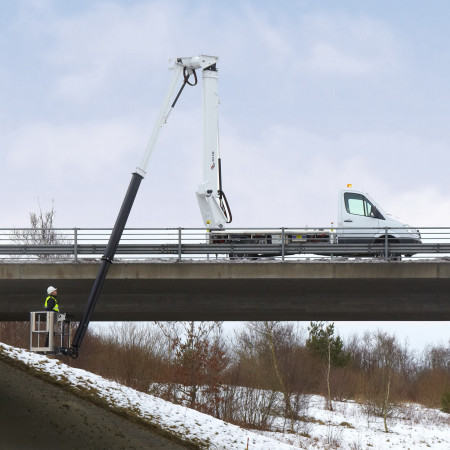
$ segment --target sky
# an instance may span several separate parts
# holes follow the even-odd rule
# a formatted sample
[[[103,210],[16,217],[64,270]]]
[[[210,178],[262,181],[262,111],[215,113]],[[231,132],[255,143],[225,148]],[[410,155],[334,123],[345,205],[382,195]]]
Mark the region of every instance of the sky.
[[[449,3],[445,1],[422,2],[418,0],[387,2],[285,0],[280,2],[258,1],[119,1],[16,0],[0,2],[0,95],[1,203],[0,228],[28,227],[30,211],[48,210],[54,200],[57,227],[109,227],[113,225],[133,171],[140,162],[170,80],[169,59],[180,56],[209,55],[219,56],[220,138],[224,188],[233,213],[233,227],[327,226],[336,220],[337,191],[349,183],[368,192],[388,212],[417,227],[450,226],[450,187],[447,172],[450,160],[450,62]],[[202,227],[195,192],[201,181],[201,87],[186,89],[162,132],[127,224],[131,227]],[[442,323],[441,336],[446,342],[450,333]]]

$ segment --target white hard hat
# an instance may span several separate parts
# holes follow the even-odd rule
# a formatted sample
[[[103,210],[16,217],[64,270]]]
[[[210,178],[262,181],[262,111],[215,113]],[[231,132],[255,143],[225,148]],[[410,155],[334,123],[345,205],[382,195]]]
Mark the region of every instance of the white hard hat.
[[[51,294],[58,289],[52,286],[49,286],[47,289],[47,293],[50,295]]]

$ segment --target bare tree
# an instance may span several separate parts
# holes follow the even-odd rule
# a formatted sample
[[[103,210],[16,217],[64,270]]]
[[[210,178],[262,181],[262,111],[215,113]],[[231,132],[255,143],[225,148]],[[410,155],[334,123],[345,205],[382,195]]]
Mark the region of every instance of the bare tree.
[[[38,213],[32,212],[29,214],[31,227],[26,229],[13,229],[11,233],[11,238],[15,243],[26,246],[43,245],[60,245],[68,243],[61,234],[57,233],[54,227],[54,220],[56,213],[54,205],[54,201],[52,198],[52,206],[50,210],[46,212],[43,212],[38,198],[39,209]],[[53,254],[37,254],[38,259],[61,258],[67,257],[69,255]]]
[[[363,388],[366,399],[364,406],[368,416],[373,415],[383,417],[385,432],[389,432],[388,428],[387,419],[391,416],[395,406],[395,401],[399,399],[401,394],[400,386],[402,382],[408,376],[407,372],[411,370],[408,351],[406,346],[402,348],[395,335],[390,335],[382,331],[378,331],[374,333],[366,333],[363,337],[362,341],[363,349],[360,362],[361,375]]]
[[[441,345],[432,346],[428,345],[425,349],[425,364],[431,369],[437,369],[450,372],[450,339],[447,346]]]
[[[223,373],[227,365],[226,351],[224,350],[221,338],[222,322],[156,322],[170,343],[171,362],[173,367],[173,380],[181,386],[181,391],[188,401],[190,407],[202,410],[207,409],[215,415],[219,415],[220,391],[219,387],[222,381]],[[202,402],[199,396],[200,392],[204,398]]]
[[[377,358],[384,386],[384,394],[382,410],[385,432],[389,432],[387,425],[387,418],[389,409],[392,376],[394,371],[398,365],[400,358],[400,350],[395,336],[390,336],[386,333],[378,332],[376,336],[376,341],[375,354]]]
[[[239,383],[248,387],[281,393],[284,405],[283,411],[278,403],[273,405],[284,417],[284,425],[289,424],[290,430],[293,431],[294,423],[299,414],[306,406],[305,398],[296,389],[299,384],[299,376],[302,372],[302,358],[303,354],[298,334],[294,329],[293,323],[270,321],[272,322],[247,322],[246,327],[236,334],[234,367],[239,367],[240,373]]]
[[[290,419],[290,431],[294,433],[294,419],[293,410],[291,402],[291,392],[289,392],[287,388],[284,380],[281,374],[278,363],[275,349],[274,334],[274,330],[279,324],[279,322],[273,322],[265,321],[264,326],[266,334],[269,344],[272,357],[273,365],[280,387],[284,397],[285,405],[285,417],[288,415]]]
[[[446,402],[447,406],[443,408],[448,412],[450,411],[450,339],[446,345],[442,344],[434,346],[428,345],[423,351],[421,367],[418,370],[417,376],[413,388],[415,399],[420,402],[430,407],[438,407]]]

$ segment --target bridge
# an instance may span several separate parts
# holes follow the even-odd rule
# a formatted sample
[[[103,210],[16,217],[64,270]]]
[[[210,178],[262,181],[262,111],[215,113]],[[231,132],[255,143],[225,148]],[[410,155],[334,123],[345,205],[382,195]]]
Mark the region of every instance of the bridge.
[[[125,262],[113,263],[91,320],[98,321],[206,320],[264,320],[303,321],[318,320],[339,321],[343,320],[368,321],[392,320],[417,321],[450,321],[450,263],[443,261],[392,262],[374,261],[361,262],[299,261],[273,262],[212,261],[170,262]],[[41,310],[48,285],[55,285],[59,290],[61,310],[74,315],[75,321],[80,319],[99,266],[99,262],[38,262],[29,261],[21,263],[0,262],[0,321],[29,320],[29,312]]]

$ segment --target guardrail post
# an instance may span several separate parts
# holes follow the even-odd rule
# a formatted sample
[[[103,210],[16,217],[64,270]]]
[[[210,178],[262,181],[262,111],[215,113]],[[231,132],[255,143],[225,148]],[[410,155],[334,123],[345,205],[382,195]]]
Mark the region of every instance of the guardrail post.
[[[78,254],[77,243],[78,245],[77,239],[78,241],[77,234],[77,228],[74,228],[74,258],[75,262],[78,262]]]
[[[388,259],[388,229],[389,228],[385,227],[385,260],[387,263]]]
[[[179,227],[178,230],[178,262],[181,262],[181,253],[182,255],[181,248],[181,244],[182,234],[181,227]]]
[[[285,257],[285,230],[283,226],[282,231],[282,260],[284,263]]]

